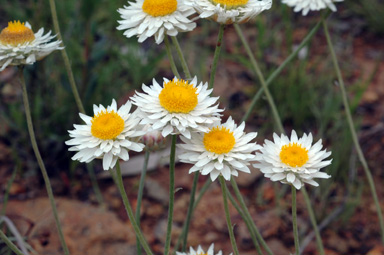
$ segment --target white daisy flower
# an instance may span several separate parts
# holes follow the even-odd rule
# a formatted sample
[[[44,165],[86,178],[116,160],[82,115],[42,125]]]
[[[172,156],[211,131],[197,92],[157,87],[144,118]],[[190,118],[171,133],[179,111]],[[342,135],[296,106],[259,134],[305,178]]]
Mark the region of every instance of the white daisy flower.
[[[81,113],[79,114],[81,118],[86,124],[84,125],[74,125],[75,129],[68,131],[72,139],[65,142],[68,146],[73,146],[68,149],[71,151],[78,151],[72,158],[72,160],[78,160],[81,162],[89,162],[96,158],[102,158],[104,170],[108,170],[114,167],[119,158],[125,161],[129,159],[128,151],[131,150],[138,152],[142,151],[144,147],[143,144],[136,142],[145,132],[136,130],[140,121],[136,112],[130,113],[131,105],[130,101],[123,105],[117,110],[117,104],[113,98],[111,105],[106,108],[101,105],[97,106],[93,105],[94,115],[95,116],[91,117]]]
[[[9,65],[20,65],[31,64],[43,58],[55,50],[60,50],[64,48],[60,46],[61,41],[55,41],[49,42],[56,36],[51,36],[51,31],[44,35],[43,36],[44,30],[42,27],[37,33],[34,34],[29,23],[24,24],[19,21],[8,22],[8,26],[1,31],[0,36],[0,71],[4,70]]]
[[[119,30],[125,30],[124,35],[129,38],[135,35],[137,36],[140,43],[144,41],[148,38],[154,35],[156,43],[159,44],[163,41],[165,34],[171,36],[176,36],[180,32],[192,31],[196,27],[196,23],[192,22],[188,17],[195,13],[194,9],[184,3],[185,0],[138,0],[135,2],[129,2],[130,5],[123,8],[118,9],[118,11],[121,15],[122,20],[118,21],[120,25],[116,28]]]
[[[212,243],[209,248],[207,252],[204,252],[204,251],[200,245],[198,247],[196,251],[191,247],[190,246],[190,251],[188,253],[180,252],[176,252],[176,255],[214,255],[214,244]],[[222,251],[220,251],[215,255],[222,255]],[[233,253],[229,254],[232,255],[232,254]]]
[[[250,161],[255,161],[254,151],[259,149],[262,147],[254,143],[249,143],[257,136],[256,132],[246,134],[244,131],[245,125],[244,121],[240,126],[237,126],[230,116],[225,124],[214,125],[205,133],[192,133],[191,140],[181,136],[181,140],[185,143],[177,145],[185,151],[185,152],[178,156],[181,162],[190,163],[195,165],[189,170],[189,173],[200,171],[202,175],[210,175],[211,180],[213,181],[221,174],[226,180],[230,180],[231,175],[238,176],[238,171],[250,173],[250,169],[248,167]]]
[[[282,3],[286,4],[291,7],[294,7],[294,12],[298,12],[302,11],[302,15],[305,16],[307,15],[309,11],[317,11],[322,9],[329,8],[333,11],[335,12],[337,10],[335,5],[334,2],[341,2],[344,0],[282,0]]]
[[[290,139],[282,133],[281,138],[276,134],[273,135],[274,142],[267,140],[260,151],[260,153],[256,153],[256,159],[259,163],[253,165],[258,168],[259,168],[262,173],[273,181],[279,181],[284,183],[292,184],[296,189],[300,189],[305,183],[315,186],[319,184],[312,179],[316,178],[330,178],[331,176],[323,172],[320,172],[320,169],[331,164],[332,159],[328,160],[323,160],[331,155],[331,152],[326,152],[326,150],[322,150],[322,141],[320,140],[312,146],[313,139],[312,134],[304,134],[302,138],[298,139],[296,132],[293,129]]]
[[[256,16],[263,11],[270,9],[272,4],[272,0],[190,0],[189,5],[195,8],[196,12],[200,13],[200,18],[209,18],[219,23],[225,24],[240,23],[246,22]]]
[[[175,78],[171,80],[164,78],[163,87],[158,84],[154,78],[152,86],[147,86],[143,84],[142,89],[145,93],[136,93],[131,99],[141,112],[142,118],[141,124],[145,125],[150,124],[154,130],[161,130],[163,137],[173,134],[181,134],[189,138],[191,137],[191,131],[201,131],[203,132],[208,130],[207,126],[219,120],[220,113],[224,110],[219,109],[217,104],[218,97],[209,97],[213,89],[208,89],[208,83],[197,85],[197,79],[196,77],[190,82]]]

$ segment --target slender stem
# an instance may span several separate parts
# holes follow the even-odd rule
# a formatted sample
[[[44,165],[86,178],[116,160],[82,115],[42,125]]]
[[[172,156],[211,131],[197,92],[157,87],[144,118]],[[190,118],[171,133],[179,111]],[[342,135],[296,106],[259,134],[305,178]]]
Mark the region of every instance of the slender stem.
[[[299,255],[299,240],[297,222],[297,217],[296,198],[296,188],[292,185],[291,184],[292,196],[292,219],[293,229],[295,248],[295,255]]]
[[[231,221],[230,216],[228,204],[227,193],[227,188],[224,177],[220,175],[219,178],[221,186],[223,198],[225,214],[229,233],[230,239],[232,246],[235,255],[239,255],[239,253],[236,242]]]
[[[214,56],[211,71],[209,85],[209,89],[213,88],[214,84],[215,77],[217,66],[218,61],[222,46],[222,42],[225,28],[226,25],[225,24],[221,24],[219,30],[217,42],[214,54]]]
[[[265,81],[251,50],[243,34],[239,25],[235,24],[235,28],[239,36],[242,41],[249,56],[252,64],[259,77],[260,80],[263,86],[255,96],[253,99],[251,104],[243,118],[242,121],[245,121],[249,116],[256,103],[259,96],[263,90],[266,94],[269,103],[272,110],[275,121],[278,127],[280,132],[284,133],[283,126],[272,97],[268,91],[268,86],[273,80],[283,69],[298,53],[309,41],[317,31],[321,25],[321,21],[316,24],[316,25],[308,34],[304,39],[299,46],[272,74],[267,81]],[[320,251],[321,253],[323,247],[321,241],[320,235],[317,235],[317,239]],[[316,218],[311,218],[311,222],[316,230],[317,228]],[[311,205],[307,203],[307,207],[309,211],[313,211]],[[323,18],[329,16],[329,11],[323,17]]]
[[[203,196],[208,189],[212,183],[211,179],[209,178],[208,178],[201,189],[197,198],[195,201],[194,205],[194,209],[196,208]]]
[[[300,44],[295,51],[292,52],[276,70],[270,75],[266,81],[266,86],[268,87],[272,82],[281,72],[297,55],[303,47],[307,45],[308,43],[316,33],[320,27],[321,25],[321,21],[319,21],[312,29],[303,40]],[[262,86],[258,91],[253,98],[247,111],[244,115],[241,122],[247,120],[252,112],[257,102],[264,90]],[[326,18],[329,14],[329,13],[325,15]]]
[[[183,229],[183,242],[182,251],[185,252],[187,243],[188,232],[191,218],[193,213],[194,206],[194,202],[197,184],[199,176],[199,171],[195,172],[193,182],[191,191],[190,196],[190,200],[188,208],[186,221],[185,225],[185,229]]]
[[[172,55],[170,43],[167,35],[166,37],[165,35],[164,40],[166,48],[166,52],[169,60],[170,61],[171,69],[174,75],[179,79],[180,79],[180,75],[178,71]]]
[[[86,164],[86,166],[87,170],[90,177],[91,182],[97,201],[102,208],[106,208],[101,191],[98,184],[96,176],[94,170],[92,162],[88,164]]]
[[[65,47],[61,51],[62,56],[69,81],[73,95],[79,111],[85,115],[85,109],[78,91],[76,83],[69,58]],[[55,0],[49,0],[51,12],[54,28],[58,38],[62,43],[64,47],[64,42],[61,35],[58,17],[56,9]],[[90,176],[91,181],[97,200],[103,207],[104,203],[99,186],[96,180],[93,166],[87,167],[87,169]]]
[[[237,203],[227,188],[227,193],[228,197],[232,204],[238,212],[244,221],[250,233],[251,237],[252,240],[259,255],[263,255],[261,248],[258,241],[255,233],[252,226],[252,223],[251,223],[246,215]]]
[[[19,250],[17,246],[12,243],[4,233],[1,229],[0,231],[0,236],[1,238],[10,249],[18,255],[26,255],[20,250]]]
[[[241,193],[235,180],[232,177],[231,182],[231,184],[234,190],[236,196],[245,215],[250,223],[251,223],[252,229],[256,235],[256,236],[258,240],[269,255],[273,255],[273,253],[265,241],[254,222],[249,212]]]
[[[6,216],[0,216],[0,223],[4,222],[6,225],[8,229],[14,237],[15,240],[18,246],[24,255],[29,255],[29,253],[26,247],[26,244],[23,238],[16,227],[10,219]]]
[[[308,211],[312,225],[313,226],[316,238],[317,245],[320,253],[320,255],[325,255],[323,243],[321,238],[319,230],[317,225],[316,218],[314,212],[312,208],[311,202],[307,192],[305,186],[302,187],[302,192],[304,196],[305,202],[307,206]]]
[[[208,189],[212,183],[212,181],[208,178],[201,189],[200,190],[198,195],[194,202],[193,207],[192,213],[196,208],[203,196]],[[181,235],[179,236],[175,246],[174,249],[175,250],[177,251],[179,248],[182,241],[183,236],[184,238],[184,233],[186,230],[186,222],[184,222]]]
[[[40,167],[43,177],[48,195],[51,204],[52,210],[57,228],[58,229],[59,237],[65,255],[69,255],[69,251],[65,241],[61,226],[59,219],[57,210],[49,178],[42,158],[39,150],[35,136],[28,98],[27,90],[23,74],[23,67],[19,65],[18,72],[20,81],[22,88],[23,100],[24,104],[27,123],[28,130],[33,150],[37,159],[39,167]]]
[[[142,198],[143,197],[144,183],[146,177],[147,167],[149,159],[150,154],[150,150],[147,149],[145,153],[145,157],[143,167],[139,184],[139,188],[137,198],[137,202],[135,214],[136,220],[139,226],[140,226],[140,214]],[[140,255],[142,254],[141,248],[138,237],[136,237],[137,241],[136,243],[137,249],[137,254]]]
[[[65,48],[61,50],[61,51],[67,73],[72,91],[77,105],[80,112],[84,114],[85,114],[85,110],[78,91],[74,77],[69,59],[68,54],[67,56],[66,48]],[[49,0],[51,12],[54,28],[58,38],[62,43],[63,45],[63,39],[61,35],[60,29],[57,12],[56,9],[55,1],[53,0]]]
[[[141,230],[135,219],[134,213],[133,212],[128,198],[125,190],[121,173],[120,165],[119,160],[116,164],[116,176],[111,172],[112,176],[114,179],[117,185],[125,207],[127,214],[132,225],[134,229],[135,233],[139,240],[143,248],[146,252],[149,255],[153,255],[153,254],[146,240],[145,239]]]
[[[345,111],[353,142],[360,161],[362,165],[368,181],[374,201],[376,208],[379,220],[381,231],[381,236],[383,244],[384,242],[384,222],[382,213],[375,186],[371,172],[361,148],[356,132],[349,105],[346,90],[341,72],[336,55],[329,32],[326,21],[323,19],[323,26],[327,41],[328,46],[331,54],[335,70],[337,75],[340,88]]]
[[[177,53],[179,57],[179,59],[181,63],[183,71],[187,79],[191,79],[192,77],[190,72],[186,61],[184,55],[177,38],[176,36],[171,36],[172,41],[176,48]]]
[[[251,62],[253,70],[256,73],[263,88],[269,104],[271,108],[274,119],[279,131],[282,133],[284,132],[284,129],[282,125],[281,120],[272,96],[268,88],[265,80],[260,68],[248,43],[242,32],[241,28],[238,24],[234,24],[235,29],[237,33],[240,38]]]
[[[175,182],[174,177],[175,167],[175,163],[176,145],[177,135],[172,135],[172,140],[170,157],[169,176],[170,180],[169,195],[169,200],[168,219],[167,228],[166,239],[165,243],[164,254],[169,254],[170,245],[171,241],[171,237],[173,218],[174,197]]]

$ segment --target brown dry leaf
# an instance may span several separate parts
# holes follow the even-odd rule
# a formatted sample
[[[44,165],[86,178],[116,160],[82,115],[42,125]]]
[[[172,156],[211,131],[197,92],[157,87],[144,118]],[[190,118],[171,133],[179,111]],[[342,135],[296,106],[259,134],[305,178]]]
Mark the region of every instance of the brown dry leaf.
[[[101,255],[111,252],[111,254],[129,254],[135,242],[135,236],[132,228],[129,223],[121,222],[114,213],[102,210],[98,207],[94,206],[74,200],[60,198],[56,198],[56,202],[63,231],[64,236],[69,249],[72,255],[82,255],[86,254]],[[28,242],[39,255],[61,255],[62,251],[49,201],[47,198],[39,198],[39,199],[23,201],[10,201],[7,207],[7,215],[16,225],[23,235],[27,236]],[[26,229],[25,225],[29,225],[29,229]]]

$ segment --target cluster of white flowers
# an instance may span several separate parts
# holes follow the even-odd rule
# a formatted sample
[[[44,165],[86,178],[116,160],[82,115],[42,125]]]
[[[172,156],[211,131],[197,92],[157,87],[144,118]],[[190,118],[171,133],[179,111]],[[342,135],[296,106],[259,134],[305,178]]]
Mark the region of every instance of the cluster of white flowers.
[[[312,146],[312,134],[305,134],[299,140],[294,130],[290,140],[284,135],[278,136],[274,133],[274,142],[266,140],[262,147],[253,141],[257,137],[257,132],[245,133],[245,122],[238,126],[230,116],[223,124],[220,114],[223,110],[218,107],[218,97],[211,97],[212,89],[208,89],[208,83],[199,82],[195,76],[191,81],[174,78],[170,80],[164,77],[161,85],[154,78],[151,86],[142,85],[142,92],[136,92],[129,102],[117,111],[115,100],[107,109],[95,106],[93,117],[80,115],[87,125],[75,125],[75,130],[69,132],[72,138],[66,143],[72,146],[70,150],[78,151],[73,158],[85,163],[95,158],[102,158],[104,170],[112,168],[118,159],[127,160],[129,150],[139,151],[145,147],[138,138],[143,134],[144,125],[147,132],[160,132],[162,138],[172,135],[179,135],[182,143],[177,146],[182,150],[178,158],[183,162],[193,164],[190,173],[197,171],[204,175],[209,175],[213,182],[221,175],[228,180],[242,172],[249,173],[251,164],[259,169],[271,180],[290,184],[299,189],[306,183],[317,186],[313,178],[330,178],[328,174],[320,172],[320,169],[330,164],[332,160],[324,160],[331,154],[322,149],[321,140]],[[137,36],[140,43],[154,35],[156,43],[161,43],[166,35],[175,36],[180,32],[192,31],[196,25],[190,17],[196,13],[201,18],[208,18],[224,24],[245,22],[271,7],[272,1],[267,0],[138,0],[118,10],[122,18],[118,27],[128,37]],[[314,1],[307,5],[308,0],[296,1],[296,9],[324,7],[320,2],[325,2],[333,10],[332,0]],[[131,101],[138,109],[129,115]],[[295,5],[292,0],[286,4]]]
[[[180,32],[186,32],[191,31],[197,26],[190,17],[196,14],[203,19],[210,19],[222,24],[242,23],[247,22],[254,18],[262,12],[271,8],[272,4],[272,0],[138,0],[134,1],[128,1],[129,5],[117,10],[121,15],[122,20],[118,21],[121,24],[116,28],[119,30],[125,30],[124,35],[128,37],[137,36],[140,43],[148,38],[154,36],[157,44],[160,44],[163,40],[165,35],[175,36]],[[304,16],[310,11],[317,11],[328,7],[333,11],[337,11],[334,2],[340,2],[344,0],[282,0],[282,2],[294,8],[295,12],[301,11]]]
[[[94,116],[79,115],[86,125],[74,125],[74,130],[69,131],[71,138],[66,143],[71,151],[78,151],[72,158],[83,162],[89,162],[96,158],[103,158],[103,168],[107,170],[114,167],[118,159],[129,160],[129,150],[140,152],[145,146],[140,139],[144,134],[144,126],[150,127],[146,132],[160,132],[162,137],[179,134],[183,143],[178,146],[184,152],[178,156],[182,162],[193,164],[190,172],[198,171],[214,180],[221,175],[228,181],[233,176],[238,176],[239,171],[249,173],[251,162],[272,180],[291,184],[299,190],[304,183],[317,185],[313,178],[330,178],[327,174],[320,172],[321,168],[330,164],[332,160],[325,160],[331,153],[322,150],[321,140],[312,146],[312,134],[306,135],[299,139],[293,130],[290,141],[284,134],[279,137],[274,133],[274,142],[266,140],[263,147],[251,141],[256,138],[257,132],[244,133],[245,124],[237,125],[231,117],[222,125],[220,112],[224,111],[218,107],[218,97],[211,97],[212,89],[208,89],[208,83],[199,82],[195,77],[190,81],[175,78],[171,80],[164,78],[161,86],[154,78],[151,86],[142,85],[143,92],[138,92],[119,109],[115,100],[107,108],[94,105]],[[140,43],[154,35],[156,43],[161,43],[166,35],[175,36],[180,32],[192,31],[197,25],[189,17],[196,14],[201,18],[208,18],[224,24],[245,22],[271,7],[272,0],[137,0],[118,10],[121,15],[119,30],[127,30],[123,33],[128,37],[137,36]],[[9,65],[31,64],[55,50],[60,50],[61,41],[50,41],[55,37],[49,32],[43,36],[43,28],[34,34],[30,25],[17,21],[11,22],[0,32],[0,71]],[[281,0],[287,4],[295,7],[295,11],[303,10],[304,15],[310,10],[317,10],[328,7],[335,11],[334,2],[342,0]],[[130,114],[131,103],[138,108]]]
[[[129,160],[129,151],[141,152],[146,146],[150,149],[163,142],[168,135],[179,135],[182,143],[178,145],[182,152],[178,155],[181,162],[192,164],[189,173],[198,171],[203,175],[210,175],[212,182],[220,176],[229,181],[234,176],[238,176],[239,172],[250,173],[250,165],[259,169],[267,178],[287,184],[299,189],[306,183],[318,187],[315,178],[331,178],[320,169],[330,165],[332,160],[328,158],[332,153],[322,149],[322,140],[313,144],[312,133],[304,134],[300,139],[293,129],[290,138],[283,134],[273,134],[273,141],[266,140],[262,146],[254,142],[257,132],[245,133],[245,122],[237,125],[231,116],[224,123],[221,118],[223,110],[219,108],[218,97],[211,97],[212,89],[208,89],[208,83],[198,82],[197,76],[190,80],[184,80],[176,78],[170,80],[164,77],[161,85],[154,78],[151,86],[142,85],[142,92],[136,92],[134,96],[119,108],[115,99],[108,107],[93,105],[93,116],[79,114],[85,125],[74,125],[74,130],[69,130],[70,140],[66,141],[70,151],[77,152],[71,159],[83,162],[89,162],[95,159],[102,159],[103,170],[113,169],[119,160]],[[195,19],[200,18],[207,18],[222,24],[242,23],[247,22],[272,6],[272,0],[137,0],[128,2],[128,6],[118,9],[121,16],[117,30],[123,30],[126,37],[136,36],[140,43],[153,36],[158,45],[168,36],[176,36],[180,32],[191,32],[196,26]],[[32,64],[56,50],[62,50],[61,41],[51,41],[56,37],[49,32],[44,35],[44,28],[40,29],[37,33],[33,33],[30,23],[11,22],[0,32],[0,72],[10,65],[21,65]],[[295,13],[301,11],[304,16],[310,11],[315,11],[326,8],[336,11],[335,3],[343,0],[282,0],[282,2],[294,8]],[[189,253],[177,253],[177,255],[214,255],[213,243],[205,253],[200,245],[196,251],[191,247]],[[137,108],[131,112],[132,104]],[[216,255],[223,255],[220,250]]]
[[[304,182],[316,186],[315,178],[330,178],[328,174],[320,172],[320,169],[330,164],[332,160],[324,160],[332,154],[322,149],[321,140],[312,146],[313,139],[311,134],[305,134],[299,140],[294,130],[290,139],[284,135],[278,136],[274,133],[274,142],[266,140],[263,147],[252,141],[256,138],[257,132],[245,133],[245,122],[238,126],[230,116],[225,123],[220,123],[220,110],[216,104],[218,98],[209,97],[212,90],[207,90],[206,84],[197,84],[196,77],[191,83],[176,79],[170,80],[164,79],[163,88],[154,80],[151,87],[143,85],[144,94],[138,92],[132,98],[132,103],[137,106],[137,110],[130,114],[131,104],[130,100],[118,109],[115,100],[106,108],[94,105],[94,116],[90,117],[83,114],[79,115],[86,125],[74,125],[75,130],[69,131],[72,139],[66,142],[71,151],[78,151],[72,158],[83,162],[88,162],[96,158],[103,158],[103,168],[107,170],[114,167],[118,159],[129,160],[128,150],[140,152],[145,146],[138,139],[147,132],[143,130],[145,125],[148,132],[157,131],[161,133],[163,137],[180,134],[181,139],[184,143],[177,145],[183,152],[178,156],[182,162],[193,164],[190,173],[197,171],[204,175],[210,175],[213,182],[220,174],[227,180],[241,172],[250,173],[249,165],[254,161],[254,166],[260,169],[271,180],[291,184],[299,190]]]

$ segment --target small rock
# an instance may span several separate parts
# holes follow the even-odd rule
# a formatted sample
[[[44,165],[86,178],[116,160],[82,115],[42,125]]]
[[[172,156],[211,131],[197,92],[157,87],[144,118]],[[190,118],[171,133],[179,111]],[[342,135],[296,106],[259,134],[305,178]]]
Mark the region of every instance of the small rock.
[[[156,181],[150,178],[146,178],[145,183],[146,196],[149,198],[153,199],[160,202],[165,205],[168,204],[169,195],[167,190],[166,190]]]
[[[272,239],[267,241],[267,244],[272,251],[273,254],[276,255],[285,255],[293,253],[286,247],[285,246],[280,240],[276,239]]]

